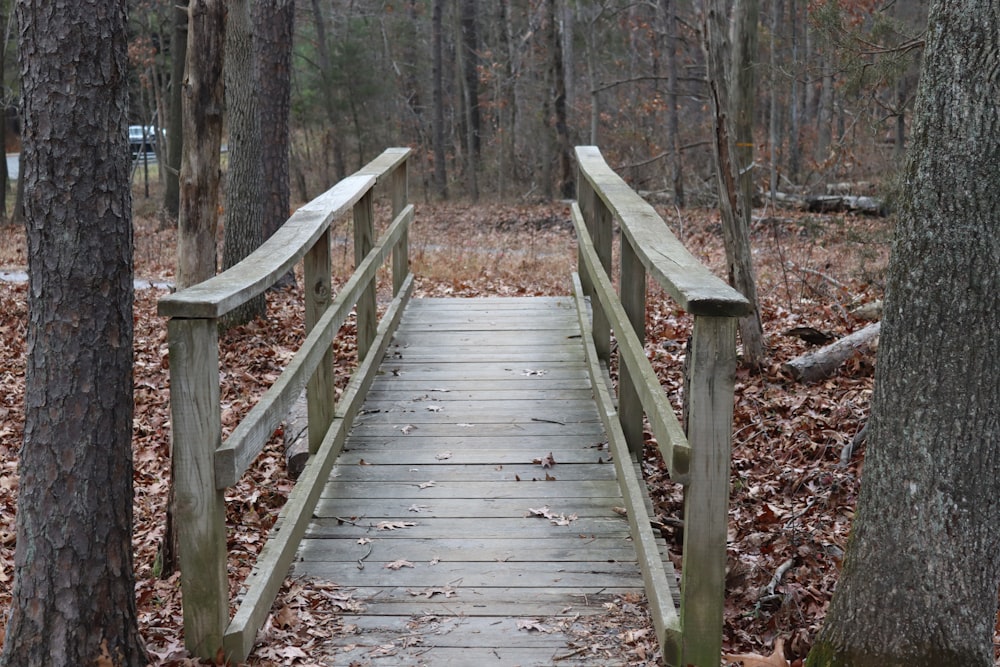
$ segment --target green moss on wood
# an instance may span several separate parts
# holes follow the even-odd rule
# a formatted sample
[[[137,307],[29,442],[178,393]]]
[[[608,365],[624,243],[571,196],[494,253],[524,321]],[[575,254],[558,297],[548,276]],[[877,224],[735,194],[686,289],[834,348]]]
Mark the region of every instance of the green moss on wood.
[[[988,667],[993,663],[989,660],[984,661],[983,653],[975,650],[957,651],[939,647],[924,647],[920,650],[902,655],[897,655],[867,650],[834,647],[830,642],[817,641],[813,646],[805,662],[805,667],[937,667],[950,666],[975,667],[979,666]]]

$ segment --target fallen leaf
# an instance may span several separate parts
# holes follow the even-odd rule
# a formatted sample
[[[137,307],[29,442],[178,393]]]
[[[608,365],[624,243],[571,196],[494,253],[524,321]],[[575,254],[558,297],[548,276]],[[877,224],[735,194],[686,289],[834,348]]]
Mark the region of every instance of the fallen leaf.
[[[378,523],[375,528],[379,531],[391,531],[399,529],[412,527],[418,525],[414,522],[402,521],[384,521]]]
[[[427,509],[427,506],[424,505],[412,504],[408,509],[409,512],[414,512],[418,513],[423,511]]]
[[[407,589],[407,591],[411,596],[420,597],[425,597],[429,599],[436,595],[442,595],[446,598],[449,598],[458,594],[448,586],[441,588],[429,588],[421,590],[417,590]]]
[[[371,543],[373,541],[369,538],[365,537],[358,539],[357,544],[362,545],[367,545]]]
[[[770,656],[763,656],[756,653],[736,654],[732,655],[728,654],[723,654],[723,659],[728,662],[741,662],[744,667],[789,667],[789,663],[784,657],[783,644],[785,640],[781,637],[777,637],[774,643],[774,650]]]
[[[543,625],[537,619],[517,619],[517,630],[536,631],[542,633],[552,633],[551,629]]]
[[[404,567],[411,568],[415,567],[413,563],[404,559],[400,559],[386,564],[384,567],[385,569],[398,570]]]
[[[429,405],[426,407],[427,411],[431,412],[438,413],[443,411],[443,406],[437,405]]]
[[[410,434],[413,430],[417,430],[417,427],[412,424],[408,424],[403,426],[398,429],[405,435]]]
[[[627,508],[623,507],[615,506],[613,508],[612,506],[612,511],[621,516],[627,516]]]
[[[429,563],[429,565],[433,566],[439,564],[440,560],[439,556],[435,555]]]
[[[419,489],[423,490],[424,489],[435,486],[435,482],[432,480],[420,484],[418,485]]]
[[[436,460],[447,460],[453,457],[453,453],[450,451],[444,451],[439,453],[435,456]]]

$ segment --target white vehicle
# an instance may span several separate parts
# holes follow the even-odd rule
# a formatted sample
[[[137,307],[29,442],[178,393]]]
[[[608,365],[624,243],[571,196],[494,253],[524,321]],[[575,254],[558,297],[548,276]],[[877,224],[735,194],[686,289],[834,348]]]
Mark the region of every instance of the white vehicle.
[[[128,127],[128,135],[130,150],[134,156],[141,152],[154,152],[156,144],[157,136],[156,130],[154,126],[146,126],[134,125]]]

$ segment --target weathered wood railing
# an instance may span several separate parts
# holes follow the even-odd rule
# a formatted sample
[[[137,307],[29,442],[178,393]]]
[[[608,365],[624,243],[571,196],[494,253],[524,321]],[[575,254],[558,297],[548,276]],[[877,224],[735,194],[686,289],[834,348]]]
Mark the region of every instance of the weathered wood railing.
[[[736,355],[736,318],[750,312],[749,303],[695,259],[670,232],[662,218],[609,168],[596,147],[578,147],[578,203],[572,204],[579,249],[578,311],[584,330],[593,383],[620,480],[657,635],[667,665],[717,667],[721,655],[731,439]],[[686,394],[687,434],[681,427],[644,352],[647,272],[695,319],[689,351]],[[644,414],[674,480],[685,485],[683,564],[679,611],[673,600],[676,583],[664,565],[652,535],[640,480],[631,462],[642,457]],[[618,345],[619,388],[616,408],[606,380],[611,357],[611,330]],[[614,220],[620,225],[620,299],[611,280]],[[584,297],[590,297],[590,314]]]
[[[389,149],[358,172],[296,211],[270,239],[239,264],[209,280],[160,299],[159,314],[170,318],[168,325],[170,367],[175,513],[179,544],[185,642],[189,652],[213,660],[222,649],[229,661],[243,662],[285,576],[328,474],[363,400],[413,287],[408,264],[408,231],[414,208],[407,201],[407,161],[409,148]],[[218,339],[218,320],[228,312],[269,288],[301,260],[304,265],[306,339],[288,366],[223,443],[221,433]],[[224,490],[234,485],[262,449],[305,386],[307,391],[310,460],[281,512],[247,582],[238,611],[230,622]],[[331,288],[331,223],[353,210],[356,271],[334,299]],[[340,401],[335,404],[332,341],[356,305],[358,367]],[[376,272],[391,252],[394,299],[379,323],[376,308]],[[393,219],[378,242],[374,242],[374,187],[388,184]]]

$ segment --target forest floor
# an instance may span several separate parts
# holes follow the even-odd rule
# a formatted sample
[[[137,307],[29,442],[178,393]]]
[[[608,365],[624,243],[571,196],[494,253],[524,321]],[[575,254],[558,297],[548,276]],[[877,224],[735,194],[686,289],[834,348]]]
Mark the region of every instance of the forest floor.
[[[784,333],[795,327],[811,327],[840,337],[869,323],[850,314],[854,306],[881,298],[892,220],[767,209],[755,211],[752,238],[769,360],[762,372],[737,371],[724,652],[771,655],[777,643],[789,662],[769,661],[766,665],[800,664],[819,628],[837,577],[859,489],[863,449],[841,466],[841,453],[866,421],[873,380],[873,358],[860,356],[849,361],[833,377],[806,386],[784,375],[780,364],[809,349],[808,343]],[[567,205],[419,204],[411,237],[411,255],[418,296],[543,295],[570,293],[576,254]],[[156,665],[192,665],[183,649],[177,574],[162,580],[156,574],[167,490],[169,433],[166,322],[155,314],[162,288],[137,290],[135,306],[135,568],[141,629]],[[231,429],[289,360],[303,338],[301,290],[291,289],[268,295],[268,317],[224,334],[220,351],[224,429]],[[15,502],[18,488],[17,459],[23,431],[23,395],[27,292],[25,284],[0,284],[0,609],[9,609],[15,541]],[[357,604],[348,588],[312,590],[293,583],[280,593],[250,665],[310,665],[322,651],[323,636],[338,629],[337,614]],[[277,434],[239,485],[227,491],[232,592],[236,593],[291,487]],[[647,352],[675,408],[680,404],[682,358],[690,320],[657,288],[651,288],[647,318]],[[173,279],[175,232],[158,230],[158,221],[136,194],[136,277],[164,281]],[[660,211],[676,235],[718,275],[724,275],[724,256],[717,214],[710,210]],[[669,481],[654,447],[648,447],[644,469],[664,535],[674,554],[680,551],[681,488]],[[621,613],[608,617],[604,635],[616,657],[634,665],[656,664],[655,638],[643,628],[643,614]],[[0,271],[26,268],[23,232],[0,228]],[[351,272],[351,246],[341,240],[334,246],[335,279],[342,283]],[[338,343],[338,372],[355,362],[348,324]],[[337,224],[336,235],[347,237],[347,222]]]

